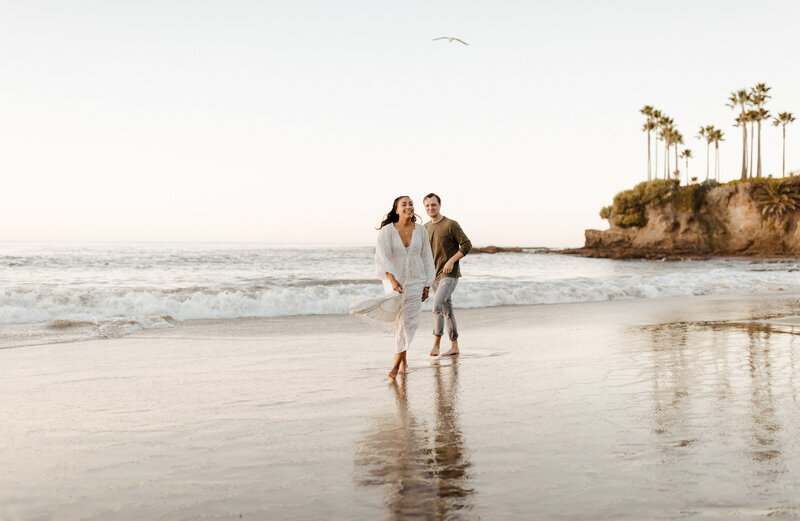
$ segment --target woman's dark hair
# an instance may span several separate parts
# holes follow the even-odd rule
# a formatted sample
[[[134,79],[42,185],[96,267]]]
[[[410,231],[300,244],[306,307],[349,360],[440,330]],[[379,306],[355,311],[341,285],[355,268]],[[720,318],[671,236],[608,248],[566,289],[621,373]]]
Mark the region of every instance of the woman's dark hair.
[[[396,198],[393,203],[391,211],[387,214],[381,223],[378,229],[382,228],[388,224],[392,224],[399,221],[399,215],[397,212],[397,208],[399,200],[405,197],[411,197],[403,195]],[[416,223],[416,215],[413,215],[411,221]]]

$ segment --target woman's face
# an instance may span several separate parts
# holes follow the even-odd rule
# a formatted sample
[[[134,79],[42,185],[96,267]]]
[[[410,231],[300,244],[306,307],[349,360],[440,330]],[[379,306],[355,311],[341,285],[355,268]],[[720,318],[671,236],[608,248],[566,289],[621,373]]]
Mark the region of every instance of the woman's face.
[[[414,208],[413,201],[408,197],[402,197],[397,203],[396,211],[399,216],[404,217],[410,218],[414,216]]]

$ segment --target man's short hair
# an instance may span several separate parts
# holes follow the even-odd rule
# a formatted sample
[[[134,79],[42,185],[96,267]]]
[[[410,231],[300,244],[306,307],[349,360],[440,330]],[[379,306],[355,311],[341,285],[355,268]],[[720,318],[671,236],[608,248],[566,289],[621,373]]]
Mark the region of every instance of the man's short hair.
[[[440,204],[441,206],[441,199],[437,194],[433,193],[428,193],[423,199],[423,205],[425,201],[430,198],[436,198],[439,205]]]

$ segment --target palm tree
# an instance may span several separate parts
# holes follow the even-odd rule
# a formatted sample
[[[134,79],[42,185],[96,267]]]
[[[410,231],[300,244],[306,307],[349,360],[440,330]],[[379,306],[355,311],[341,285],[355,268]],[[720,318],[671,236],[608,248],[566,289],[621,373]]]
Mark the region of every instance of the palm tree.
[[[714,130],[714,126],[708,125],[710,126],[703,127],[701,126],[696,137],[699,139],[705,139],[707,146],[707,166],[706,181],[709,177],[709,167],[710,145],[713,140],[711,135]]]
[[[754,125],[757,118],[757,110],[748,110],[744,116],[744,123],[749,125],[750,142],[749,149],[749,160],[748,179],[753,177],[754,140],[755,134],[754,129]]]
[[[659,125],[661,129],[658,136],[664,143],[665,148],[664,169],[664,178],[667,179],[668,177],[668,154],[666,150],[669,145],[669,128],[664,126],[663,127],[663,122],[660,122]]]
[[[742,168],[741,179],[747,179],[747,130],[745,120],[746,106],[750,101],[750,97],[746,89],[742,89],[735,92],[732,92],[729,98],[730,103],[725,105],[733,109],[740,108],[740,114],[736,120],[742,128],[743,132],[743,145]]]
[[[689,182],[689,171],[688,160],[693,157],[692,152],[690,149],[684,149],[681,154],[680,157],[685,159],[686,173],[686,183],[688,186]]]
[[[676,129],[673,129],[672,137],[671,141],[674,146],[675,160],[675,171],[679,180],[679,172],[678,149],[678,145],[683,145],[684,143],[682,134]]]
[[[658,177],[658,160],[657,156],[658,148],[659,132],[661,124],[662,114],[661,110],[653,110],[652,117],[654,126],[654,130],[656,134],[656,143],[654,147],[654,178],[657,179]]]
[[[669,148],[671,144],[670,140],[671,134],[674,128],[674,123],[673,119],[663,114],[659,119],[659,126],[662,140],[664,140],[665,152],[664,179],[669,179]]]
[[[664,179],[669,179],[669,152],[671,145],[671,141],[674,129],[670,126],[666,125],[666,122],[662,122],[662,126],[660,134],[661,139],[664,141],[664,147],[665,151],[664,160]]]
[[[771,116],[768,110],[763,108],[758,108],[760,109],[755,110],[753,116],[755,120],[757,127],[758,138],[757,141],[757,154],[758,158],[757,163],[757,176],[761,177],[762,173],[761,172],[761,122],[765,120],[769,120]]]
[[[646,116],[646,121],[641,129],[647,133],[647,144],[648,148],[647,155],[648,160],[647,169],[647,179],[649,182],[652,178],[651,171],[651,141],[650,132],[656,129],[656,125],[653,117],[654,109],[652,106],[646,105],[639,112]]]
[[[720,178],[719,157],[719,142],[724,140],[723,136],[724,134],[721,129],[713,129],[711,133],[712,140],[715,145],[715,178],[718,182]]]
[[[773,125],[777,127],[778,126],[782,126],[783,144],[782,177],[785,177],[785,151],[786,125],[796,120],[791,112],[783,112],[783,113],[779,113],[777,117],[773,117]]]
[[[750,121],[750,117],[746,111],[745,113],[737,115],[735,119],[734,127],[743,127],[746,132],[747,129],[747,125]],[[746,178],[751,174],[752,168],[749,169],[745,166],[743,174],[745,176],[742,178]],[[744,148],[746,153],[747,147],[745,144]],[[747,161],[746,160],[743,156],[743,161]],[[750,155],[752,156],[752,152]]]
[[[764,83],[760,83],[751,89],[750,94],[753,104],[756,108],[757,113],[756,118],[758,136],[757,145],[757,153],[758,157],[757,162],[757,172],[756,177],[762,177],[761,158],[761,120],[769,118],[769,113],[763,107],[766,101],[771,97],[767,94],[772,87],[767,87]]]

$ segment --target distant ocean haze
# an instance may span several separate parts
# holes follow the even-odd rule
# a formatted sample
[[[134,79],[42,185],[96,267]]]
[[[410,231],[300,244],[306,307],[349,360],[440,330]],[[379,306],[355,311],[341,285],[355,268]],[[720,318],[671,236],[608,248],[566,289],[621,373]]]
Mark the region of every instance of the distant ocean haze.
[[[12,345],[25,345],[27,337],[32,341],[119,336],[142,328],[165,327],[182,320],[329,314],[347,314],[351,296],[378,295],[383,290],[374,272],[373,247],[228,245],[224,244],[54,244],[7,243],[0,245],[0,337],[13,338]],[[461,261],[463,276],[454,295],[455,306],[464,308],[605,301],[603,300],[701,295],[730,295],[800,293],[800,263],[793,260],[753,261],[745,259],[669,262],[647,261],[617,261],[531,252],[525,253],[471,254]]]

